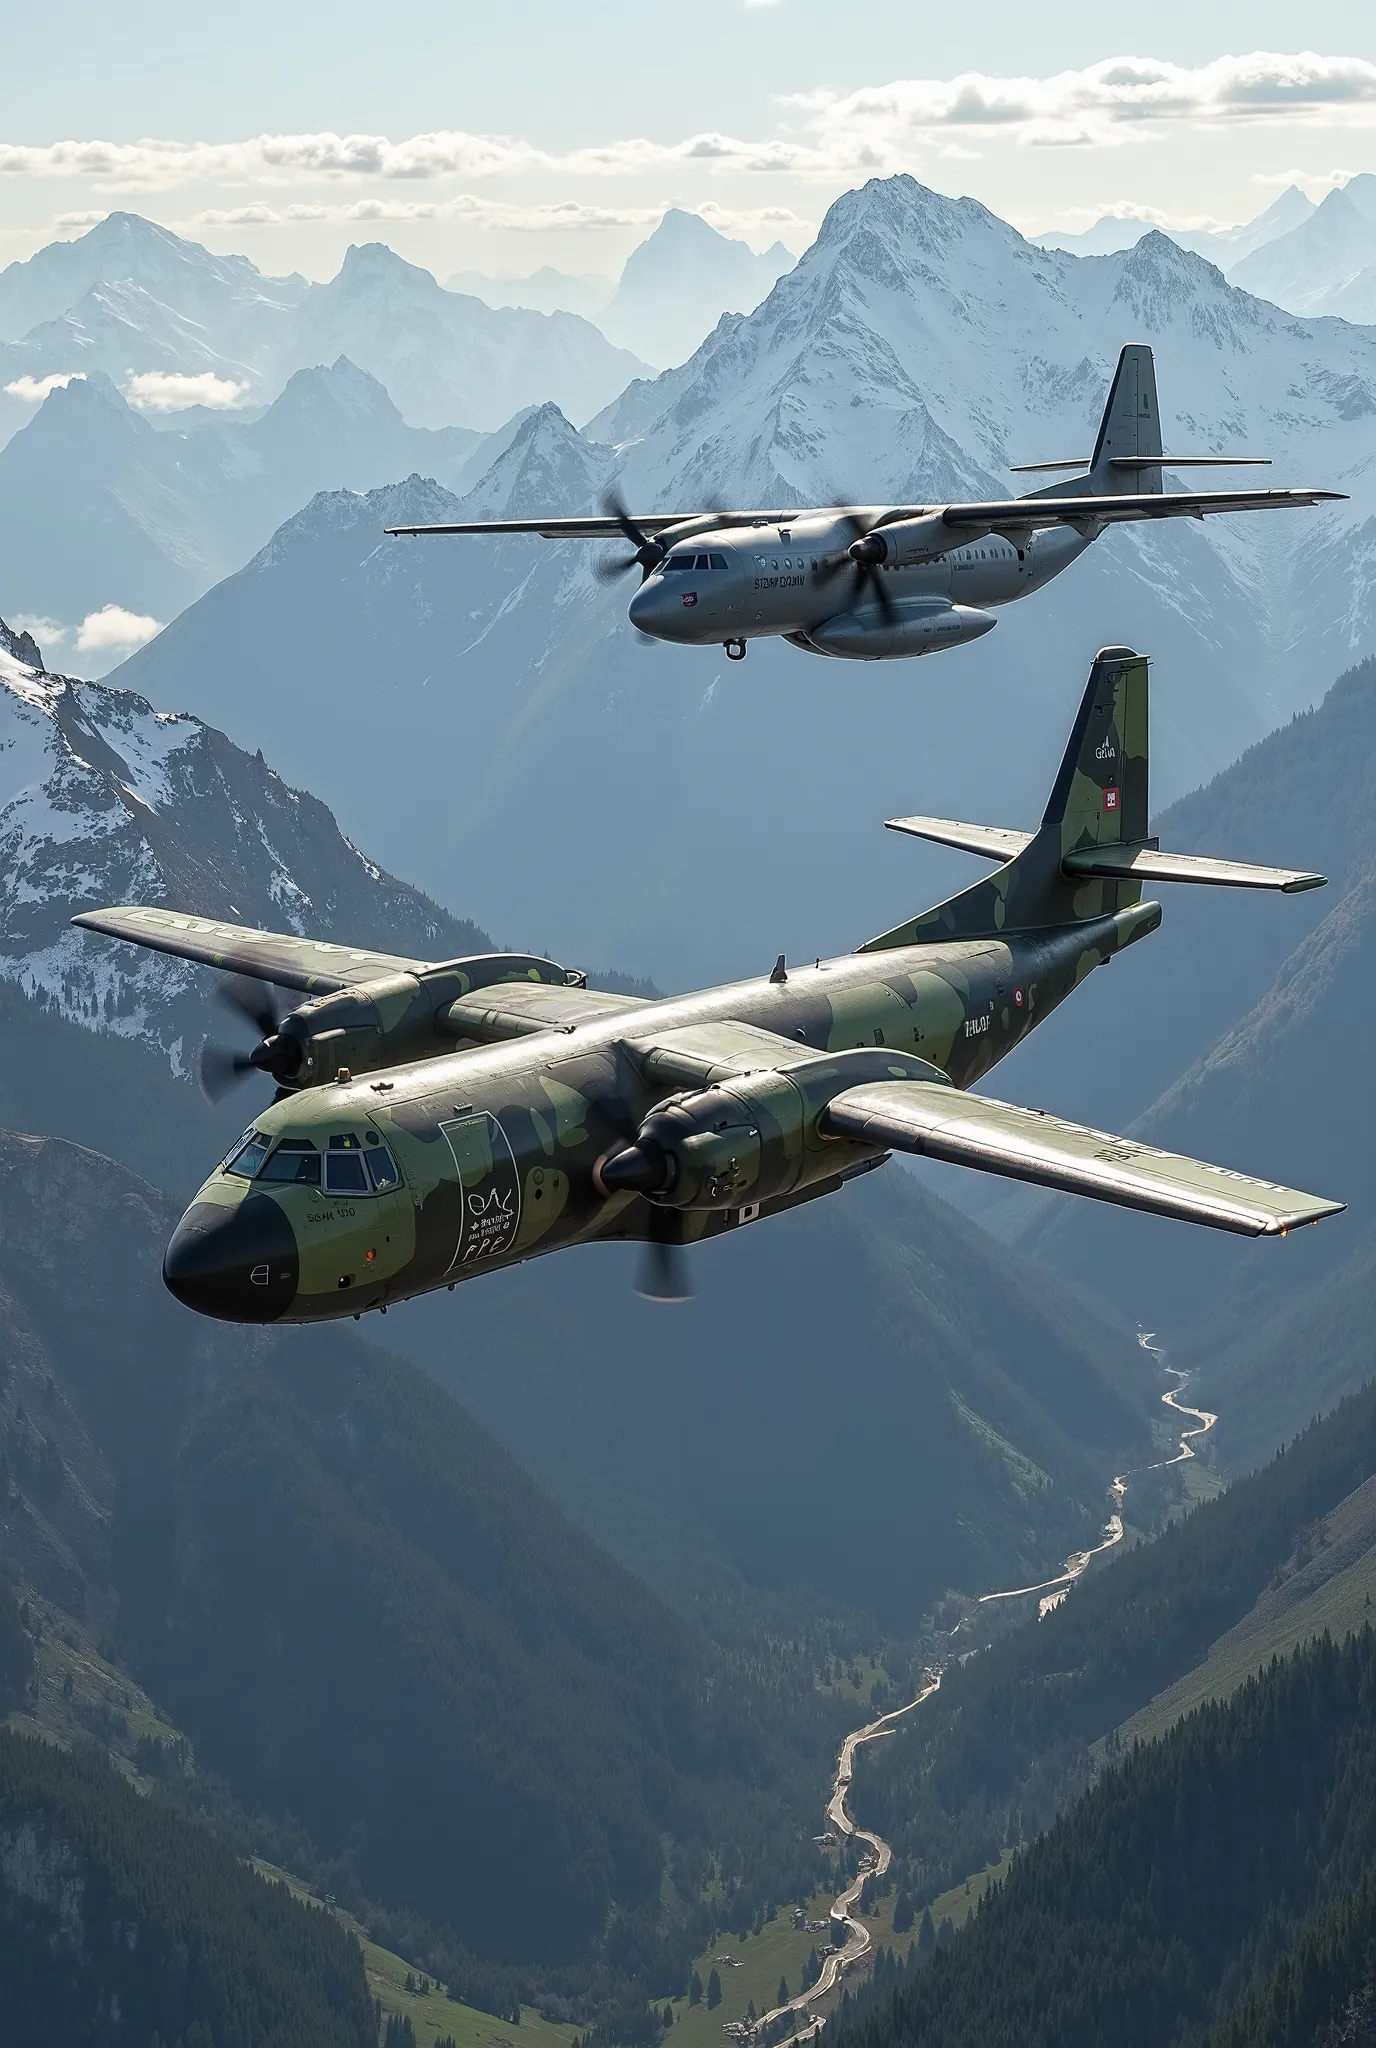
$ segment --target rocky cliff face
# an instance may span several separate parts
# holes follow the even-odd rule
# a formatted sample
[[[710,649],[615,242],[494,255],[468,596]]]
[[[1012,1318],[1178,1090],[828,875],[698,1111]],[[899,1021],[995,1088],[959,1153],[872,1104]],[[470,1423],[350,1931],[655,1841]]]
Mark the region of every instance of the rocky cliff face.
[[[339,832],[328,809],[311,795],[291,788],[264,762],[190,715],[159,712],[136,694],[55,674],[45,669],[32,635],[15,635],[0,622],[0,973],[45,996],[65,1015],[120,1034],[152,1038],[182,1067],[206,1028],[207,971],[74,931],[69,918],[79,909],[120,902],[161,902],[268,928],[338,937],[424,957],[452,957],[489,946],[485,935],[387,874]]]

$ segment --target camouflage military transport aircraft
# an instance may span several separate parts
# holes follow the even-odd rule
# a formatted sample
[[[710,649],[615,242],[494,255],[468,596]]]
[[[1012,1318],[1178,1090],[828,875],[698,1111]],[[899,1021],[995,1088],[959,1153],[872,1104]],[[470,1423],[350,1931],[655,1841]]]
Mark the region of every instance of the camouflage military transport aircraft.
[[[810,653],[860,660],[905,659],[977,639],[997,623],[992,610],[1039,589],[1065,569],[1111,524],[1312,505],[1344,494],[1308,488],[1166,493],[1161,467],[1229,467],[1265,458],[1163,457],[1152,350],[1141,344],[1123,347],[1091,458],[1025,465],[1028,470],[1077,470],[1084,473],[1013,500],[940,505],[805,508],[632,515],[609,497],[604,517],[527,519],[391,528],[389,535],[536,534],[548,539],[626,539],[634,552],[598,568],[605,578],[640,568],[642,581],[628,609],[632,625],[655,639],[690,645],[721,644],[732,659],[742,659],[751,638],[779,637]]]
[[[899,1149],[1242,1234],[1275,1236],[1336,1213],[1342,1205],[967,1092],[1094,969],[1159,926],[1160,905],[1142,899],[1142,883],[1164,879],[1295,891],[1321,885],[1320,875],[1161,853],[1148,834],[1148,662],[1127,648],[1097,656],[1041,827],[1034,835],[923,817],[890,820],[894,828],[999,860],[995,874],[845,955],[658,1002],[598,992],[543,958],[501,954],[437,964],[264,933],[151,907],[83,912],[76,925],[260,979],[258,1006],[270,1031],[240,1064],[277,1080],[279,1092],[200,1190],[167,1247],[163,1277],[182,1302],[211,1316],[262,1323],[352,1316],[568,1245],[627,1238],[648,1246],[647,1294],[681,1294],[678,1249],[830,1193]],[[277,1023],[266,982],[310,998]]]

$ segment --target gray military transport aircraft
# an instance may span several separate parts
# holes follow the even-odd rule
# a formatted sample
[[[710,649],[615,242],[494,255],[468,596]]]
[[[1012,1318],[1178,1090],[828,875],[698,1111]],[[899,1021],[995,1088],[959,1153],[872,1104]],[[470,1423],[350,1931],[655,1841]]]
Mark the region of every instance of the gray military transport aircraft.
[[[387,528],[392,536],[531,534],[550,539],[606,540],[622,535],[634,552],[598,566],[604,579],[640,568],[642,581],[628,608],[632,625],[653,639],[695,646],[721,644],[731,659],[743,659],[750,639],[776,637],[813,654],[860,660],[905,659],[977,639],[997,623],[992,610],[1041,588],[1077,559],[1108,526],[1125,522],[1315,505],[1345,494],[1309,488],[1187,492],[1164,490],[1161,467],[1227,467],[1268,462],[1266,457],[1163,456],[1152,350],[1139,344],[1123,347],[1091,457],[1022,465],[1021,471],[1083,471],[1018,499],[961,504],[777,509],[633,515],[609,497],[603,517],[487,521]]]
[[[641,1292],[665,1299],[682,1295],[681,1248],[829,1194],[901,1150],[1250,1236],[1276,1236],[1333,1214],[1343,1205],[968,1092],[1094,969],[1159,927],[1161,906],[1141,899],[1144,881],[1219,883],[1292,892],[1322,885],[1318,874],[1163,853],[1148,835],[1148,662],[1124,647],[1097,655],[1040,829],[1032,834],[929,818],[892,819],[893,828],[994,858],[994,874],[844,955],[657,1002],[598,992],[546,959],[504,954],[433,963],[254,930],[151,906],[83,912],[76,925],[258,979],[237,997],[265,1035],[234,1064],[277,1082],[277,1093],[205,1183],[169,1241],[165,1283],[189,1307],[228,1320],[306,1322],[359,1314],[563,1247],[618,1239],[649,1248]],[[279,1020],[268,983],[309,998]]]

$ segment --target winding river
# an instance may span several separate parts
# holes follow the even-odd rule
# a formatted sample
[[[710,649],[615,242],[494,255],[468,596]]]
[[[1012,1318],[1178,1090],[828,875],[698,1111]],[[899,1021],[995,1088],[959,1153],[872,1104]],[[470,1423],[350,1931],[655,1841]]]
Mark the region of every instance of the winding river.
[[[816,2010],[824,2001],[829,2007],[838,2000],[843,1978],[870,1960],[874,1938],[857,1911],[866,1877],[883,1877],[893,1860],[890,1844],[874,1832],[857,1828],[847,1807],[858,1749],[892,1735],[898,1723],[940,1690],[942,1669],[927,1669],[913,1699],[849,1733],[842,1744],[826,1810],[827,1827],[839,1838],[865,1844],[870,1852],[855,1879],[835,1899],[830,1909],[831,1945],[815,1983],[786,2003],[761,2014],[752,2029],[740,2028],[740,2037],[748,2042],[790,2017],[803,2023],[780,2036],[781,2048],[816,2040],[827,2015]],[[1098,1543],[1068,1556],[1061,1574],[1040,1583],[990,1592],[978,1597],[950,1634],[959,1636],[983,1605],[1037,1595],[1039,1620],[1058,1606],[1095,1558],[1119,1544],[1124,1536],[1122,1510],[1129,1480],[1196,1458],[1195,1441],[1216,1426],[1216,1414],[1190,1405],[1181,1398],[1190,1376],[1187,1370],[1170,1366],[1151,1331],[1138,1331],[1138,1343],[1176,1383],[1161,1395],[1161,1403],[1189,1425],[1179,1430],[1176,1451],[1168,1457],[1115,1476],[1107,1489],[1112,1508]]]

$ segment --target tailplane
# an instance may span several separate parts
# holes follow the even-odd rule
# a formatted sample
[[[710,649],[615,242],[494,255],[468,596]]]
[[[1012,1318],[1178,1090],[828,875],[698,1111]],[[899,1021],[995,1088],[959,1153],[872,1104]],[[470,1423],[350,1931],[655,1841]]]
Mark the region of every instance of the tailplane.
[[[1172,881],[1261,888],[1291,893],[1323,885],[1324,876],[1309,872],[1162,853],[1149,832],[1149,719],[1147,658],[1126,647],[1110,647],[1097,654],[1039,830],[1029,833],[922,816],[889,820],[888,828],[997,859],[1001,864],[994,874],[860,948],[862,952],[1084,923],[1129,911],[1141,902],[1143,882]],[[1146,903],[1141,911],[1155,923],[1159,909]]]

